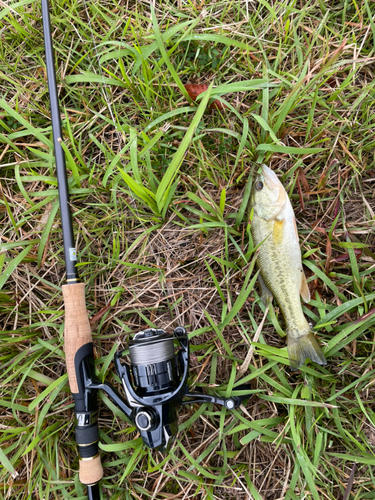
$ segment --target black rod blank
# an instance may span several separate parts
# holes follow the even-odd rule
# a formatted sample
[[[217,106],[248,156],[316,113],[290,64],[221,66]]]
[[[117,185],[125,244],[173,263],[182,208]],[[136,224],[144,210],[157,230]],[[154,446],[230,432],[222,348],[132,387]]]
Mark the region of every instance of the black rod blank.
[[[50,101],[51,116],[57,175],[60,208],[63,237],[65,259],[67,284],[77,283],[79,279],[76,267],[76,253],[73,232],[71,212],[69,202],[69,194],[66,170],[65,156],[60,141],[62,137],[59,104],[57,90],[52,41],[48,0],[41,0],[46,61],[47,73]]]
[[[99,485],[97,484],[93,485],[88,486],[87,490],[88,500],[100,500],[100,492]]]

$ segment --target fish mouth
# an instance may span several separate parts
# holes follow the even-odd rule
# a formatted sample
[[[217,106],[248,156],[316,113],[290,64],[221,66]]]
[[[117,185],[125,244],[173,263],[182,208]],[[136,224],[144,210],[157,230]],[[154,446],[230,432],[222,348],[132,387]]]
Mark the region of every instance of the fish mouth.
[[[277,176],[276,175],[267,165],[263,164],[262,167],[262,176],[267,185],[267,186],[270,190],[274,190],[279,189],[281,184]]]
[[[278,205],[281,209],[285,204],[287,196],[286,192],[282,184],[277,176],[274,171],[271,170],[267,165],[263,164],[262,167],[262,173],[258,175],[257,179],[263,182],[266,186],[268,190],[275,194],[275,197],[270,205]]]

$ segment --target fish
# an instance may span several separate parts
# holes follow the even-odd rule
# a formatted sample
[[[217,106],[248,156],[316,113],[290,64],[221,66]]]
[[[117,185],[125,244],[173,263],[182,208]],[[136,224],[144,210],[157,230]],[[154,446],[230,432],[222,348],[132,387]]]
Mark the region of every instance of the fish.
[[[262,298],[266,304],[274,297],[281,311],[286,327],[288,355],[291,369],[296,370],[302,366],[307,358],[320,365],[326,365],[327,361],[303,313],[300,296],[306,302],[310,302],[310,294],[302,264],[301,254],[295,216],[289,197],[277,176],[268,166],[262,164],[262,172],[257,174],[252,188],[251,199],[251,205],[253,209],[253,215],[251,223],[251,232],[253,240],[256,246],[260,245],[258,251],[257,265],[260,269],[260,280]]]

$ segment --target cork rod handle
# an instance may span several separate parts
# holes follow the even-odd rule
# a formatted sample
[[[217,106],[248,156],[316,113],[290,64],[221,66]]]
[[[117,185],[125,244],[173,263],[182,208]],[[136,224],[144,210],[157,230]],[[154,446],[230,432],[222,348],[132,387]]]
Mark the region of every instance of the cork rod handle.
[[[85,286],[82,282],[77,284],[63,285],[62,289],[65,305],[65,328],[64,337],[66,360],[68,376],[71,391],[74,395],[79,392],[74,360],[77,352],[81,347],[92,342],[92,336],[86,307],[85,296]]]
[[[75,399],[76,407],[75,409],[76,415],[84,413],[96,415],[96,403],[94,408],[82,408],[84,397],[82,388],[83,384],[77,381],[80,376],[79,369],[80,356],[76,357],[77,352],[86,345],[85,354],[93,358],[92,341],[92,336],[86,307],[85,294],[85,286],[82,282],[77,284],[63,285],[62,289],[65,305],[65,327],[64,338],[67,369],[70,388]],[[103,470],[100,457],[98,453],[98,442],[99,436],[97,420],[95,417],[88,425],[76,425],[76,439],[80,455],[79,466],[79,475],[81,483],[87,485],[94,485],[99,482],[103,475]]]
[[[85,485],[91,485],[96,484],[102,479],[103,475],[103,470],[100,457],[101,456],[97,455],[90,460],[79,460],[79,478],[81,483]]]

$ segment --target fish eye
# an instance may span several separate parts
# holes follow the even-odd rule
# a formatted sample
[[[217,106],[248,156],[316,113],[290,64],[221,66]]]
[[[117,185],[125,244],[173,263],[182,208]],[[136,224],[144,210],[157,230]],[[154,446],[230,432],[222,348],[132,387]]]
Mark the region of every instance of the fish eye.
[[[259,190],[263,189],[263,183],[261,181],[257,181],[259,182],[256,182],[255,187],[256,190],[261,191]]]

